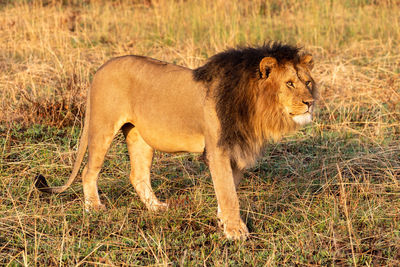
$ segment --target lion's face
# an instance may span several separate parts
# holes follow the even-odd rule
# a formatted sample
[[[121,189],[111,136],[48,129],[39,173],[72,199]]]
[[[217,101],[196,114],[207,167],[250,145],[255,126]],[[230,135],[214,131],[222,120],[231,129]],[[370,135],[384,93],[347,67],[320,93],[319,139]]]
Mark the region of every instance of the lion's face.
[[[310,71],[312,67],[312,57],[309,55],[305,55],[300,59],[299,63],[288,62],[278,65],[273,57],[264,58],[260,65],[261,71],[264,63],[264,68],[268,73],[267,79],[274,83],[275,87],[277,90],[277,100],[281,108],[288,116],[292,118],[295,123],[302,125],[312,122],[312,115],[314,107],[314,83]]]
[[[282,66],[283,70],[281,70],[281,77],[278,95],[279,102],[284,108],[284,109],[297,124],[302,125],[312,122],[312,116],[314,100],[312,93],[313,87],[313,81],[309,72],[307,69],[301,66],[294,67],[292,63]]]

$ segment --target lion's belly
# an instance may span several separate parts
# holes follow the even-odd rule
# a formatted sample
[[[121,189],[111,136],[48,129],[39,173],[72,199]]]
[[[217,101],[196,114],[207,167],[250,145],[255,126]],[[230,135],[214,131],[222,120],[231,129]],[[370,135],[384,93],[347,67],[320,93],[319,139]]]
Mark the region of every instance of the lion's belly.
[[[164,97],[165,102],[152,103],[151,100],[143,101],[144,105],[136,105],[132,122],[135,126],[144,140],[153,148],[165,152],[203,152],[205,145],[204,130],[204,119],[202,106],[197,101],[180,101],[182,98],[168,99]],[[148,108],[156,106],[159,108]],[[165,103],[174,103],[169,105]]]
[[[205,144],[205,140],[203,135],[198,133],[191,133],[183,131],[179,131],[179,129],[175,129],[162,127],[159,126],[151,127],[148,126],[141,128],[139,124],[138,130],[140,134],[147,144],[155,149],[160,151],[172,153],[177,152],[189,152],[200,153],[204,151]]]
[[[158,103],[159,109],[144,108],[154,106],[157,104],[148,102],[144,106],[136,106],[135,113],[135,117],[132,122],[135,126],[144,140],[152,147],[157,150],[165,152],[203,152],[205,145],[205,140],[203,132],[203,111],[199,104],[193,104],[189,107],[187,102],[177,103],[173,105],[162,107],[162,103]],[[172,100],[168,100],[172,103]]]

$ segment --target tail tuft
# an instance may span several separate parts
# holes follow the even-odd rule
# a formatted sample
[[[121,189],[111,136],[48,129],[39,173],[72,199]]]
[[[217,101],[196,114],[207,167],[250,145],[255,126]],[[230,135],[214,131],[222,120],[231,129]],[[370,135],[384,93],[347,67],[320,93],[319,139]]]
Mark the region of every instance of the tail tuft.
[[[35,178],[35,186],[39,191],[49,193],[49,186],[45,178],[42,174],[38,174]]]

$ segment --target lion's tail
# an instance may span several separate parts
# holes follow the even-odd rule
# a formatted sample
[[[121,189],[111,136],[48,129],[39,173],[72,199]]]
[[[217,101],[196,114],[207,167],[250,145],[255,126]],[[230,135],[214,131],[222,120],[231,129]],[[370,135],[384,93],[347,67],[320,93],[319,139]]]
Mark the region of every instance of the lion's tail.
[[[88,144],[89,121],[90,115],[90,96],[88,98],[84,123],[84,126],[82,132],[75,162],[73,166],[73,170],[66,184],[62,186],[58,187],[49,187],[47,182],[44,176],[40,174],[35,178],[35,186],[39,191],[47,193],[61,193],[65,191],[75,180],[79,170],[87,148]],[[88,95],[89,96],[89,92]]]

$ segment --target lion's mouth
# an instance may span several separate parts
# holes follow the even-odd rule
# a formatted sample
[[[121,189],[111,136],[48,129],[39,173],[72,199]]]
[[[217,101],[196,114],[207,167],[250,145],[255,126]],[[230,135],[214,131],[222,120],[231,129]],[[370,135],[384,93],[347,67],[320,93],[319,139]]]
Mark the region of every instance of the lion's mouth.
[[[302,114],[294,114],[290,113],[290,114],[292,117],[293,121],[300,125],[304,125],[309,123],[312,122],[313,117],[311,113],[308,111]]]

